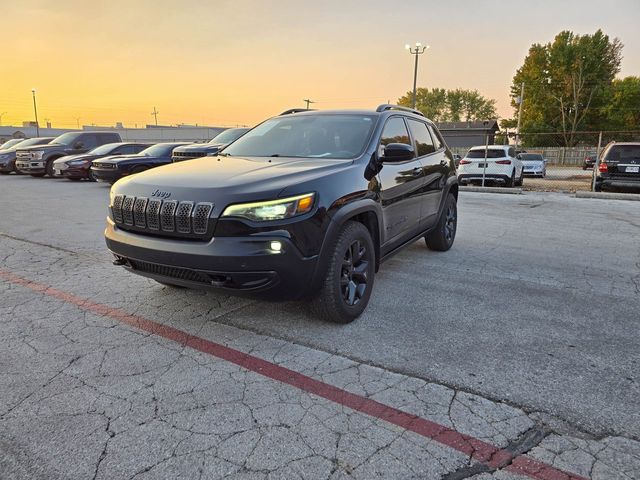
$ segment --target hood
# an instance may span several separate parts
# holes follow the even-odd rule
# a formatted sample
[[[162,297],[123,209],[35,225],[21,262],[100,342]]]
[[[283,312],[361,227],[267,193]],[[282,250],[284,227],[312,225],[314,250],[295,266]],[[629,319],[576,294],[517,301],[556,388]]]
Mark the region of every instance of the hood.
[[[109,163],[117,163],[127,161],[139,161],[142,159],[155,159],[160,157],[142,155],[111,155],[100,158],[100,162]]]
[[[218,156],[201,158],[184,162],[173,163],[146,171],[119,181],[113,187],[114,194],[149,196],[156,190],[168,193],[171,199],[216,202],[223,198],[226,204],[253,200],[275,198],[284,188],[295,186],[322,176],[348,169],[354,164],[352,160],[307,159],[283,157],[270,158],[260,157],[224,157]]]
[[[98,157],[96,155],[82,154],[76,154],[74,155],[67,155],[55,160],[53,165],[57,164],[66,163],[70,161],[81,160],[89,161],[94,159]]]
[[[70,148],[70,146],[61,144],[45,144],[41,145],[36,145],[18,149],[21,151],[36,151],[45,150],[43,151],[52,150],[65,150]]]
[[[224,146],[224,144],[218,144],[205,143],[201,144],[195,144],[178,147],[175,148],[174,151],[181,152],[195,152],[212,151],[216,152]]]

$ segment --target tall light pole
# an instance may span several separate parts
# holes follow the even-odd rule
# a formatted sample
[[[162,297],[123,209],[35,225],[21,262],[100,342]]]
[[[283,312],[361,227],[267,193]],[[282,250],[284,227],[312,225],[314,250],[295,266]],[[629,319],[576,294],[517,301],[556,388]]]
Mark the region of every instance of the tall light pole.
[[[7,113],[6,111],[1,113],[0,114],[0,127],[2,124],[2,117]]]
[[[152,113],[151,111],[151,116],[154,116],[155,120],[155,124],[156,126],[158,125],[157,116],[160,112],[157,111],[155,105]]]
[[[311,103],[316,103],[316,102],[309,99],[303,99],[303,103],[304,101],[306,104],[306,110],[309,110],[309,107]]]
[[[36,90],[32,89],[33,102],[36,126],[36,136],[39,137],[39,126],[37,113],[36,96]]]
[[[411,54],[415,56],[414,76],[413,87],[413,91],[412,108],[416,109],[416,93],[417,81],[418,59],[419,55],[423,54],[426,50],[430,48],[430,45],[423,46],[420,42],[416,42],[414,47],[408,44],[405,45],[405,47],[409,52]]]

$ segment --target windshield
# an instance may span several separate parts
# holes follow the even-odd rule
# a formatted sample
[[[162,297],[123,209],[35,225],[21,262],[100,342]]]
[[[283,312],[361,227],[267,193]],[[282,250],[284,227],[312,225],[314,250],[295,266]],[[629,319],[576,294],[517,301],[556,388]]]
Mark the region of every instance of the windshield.
[[[320,114],[316,115],[284,116],[270,119],[251,130],[223,150],[224,154],[235,156],[251,156],[264,157],[277,156],[288,157],[348,159],[354,158],[361,154],[365,148],[375,123],[375,117],[355,114]]]
[[[9,149],[20,143],[24,141],[24,139],[11,139],[13,140],[9,140],[0,146],[0,150],[4,150]]]
[[[487,158],[503,158],[507,156],[503,149],[487,149]],[[476,150],[471,150],[467,153],[466,158],[474,158],[478,159],[480,158],[485,159],[485,149],[478,149]]]
[[[237,139],[249,130],[248,128],[236,128],[232,129],[229,129],[222,132],[209,141],[208,143],[213,144],[229,144]]]
[[[640,160],[640,144],[635,145],[616,145],[612,146],[606,154],[604,160],[608,162],[617,161],[623,162],[630,160]]]
[[[534,160],[539,161],[543,161],[544,159],[542,155],[538,154],[521,153],[520,156],[521,160],[527,160],[532,161]]]
[[[88,152],[88,154],[97,155],[105,155],[111,153],[112,151],[113,150],[121,145],[120,143],[108,143],[110,144],[106,144],[99,146]]]
[[[22,141],[15,145],[14,145],[13,149],[17,149],[26,147],[30,146],[46,144],[50,142],[52,139],[51,137],[47,138],[40,137],[36,137],[36,138],[27,139]]]
[[[137,155],[151,156],[155,156],[160,157],[165,156],[171,153],[174,148],[184,144],[168,144],[165,143],[161,144],[157,144],[149,147],[143,150],[139,153]]]
[[[59,136],[54,139],[51,143],[56,144],[60,144],[69,146],[73,144],[80,137],[81,133],[72,132],[68,132]]]

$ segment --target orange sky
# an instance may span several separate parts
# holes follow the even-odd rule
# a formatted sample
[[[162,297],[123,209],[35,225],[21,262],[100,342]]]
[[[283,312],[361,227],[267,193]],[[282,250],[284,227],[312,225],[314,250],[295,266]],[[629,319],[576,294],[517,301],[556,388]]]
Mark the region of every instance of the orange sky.
[[[393,102],[413,86],[413,61],[403,44],[419,41],[432,47],[420,59],[418,86],[478,89],[483,95],[497,99],[500,117],[512,116],[508,94],[512,78],[532,42],[549,42],[562,28],[588,34],[599,28],[625,43],[622,75],[640,75],[640,2],[633,0],[589,1],[468,1],[462,0],[366,1],[218,0],[214,1],[120,0],[103,1],[77,0],[0,0],[3,39],[0,62],[0,112],[3,126],[33,119],[31,89],[36,87],[40,124],[48,119],[57,127],[72,127],[84,124],[112,125],[119,120],[129,127],[154,122],[150,112],[156,106],[159,124],[193,123],[215,125],[254,124],[287,108],[303,106],[304,97],[317,101],[315,108],[370,108],[389,100]]]

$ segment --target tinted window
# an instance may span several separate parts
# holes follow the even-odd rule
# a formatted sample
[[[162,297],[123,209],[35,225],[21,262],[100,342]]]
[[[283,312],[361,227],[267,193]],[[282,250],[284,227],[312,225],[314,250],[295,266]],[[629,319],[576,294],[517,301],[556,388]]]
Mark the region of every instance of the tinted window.
[[[99,155],[104,155],[108,154],[113,153],[115,154],[119,149],[117,148],[119,144],[115,144],[111,143],[112,144],[105,144],[97,147],[90,151],[89,153]]]
[[[414,139],[414,147],[419,157],[435,152],[435,148],[427,125],[421,122],[412,120],[407,120]]]
[[[59,136],[54,139],[51,143],[64,145],[68,146],[72,145],[84,135],[81,133],[73,132],[69,132]]]
[[[387,122],[382,133],[380,144],[385,145],[392,143],[401,143],[411,145],[409,135],[404,122],[400,117],[394,117]]]
[[[23,141],[23,139],[11,139],[13,140],[8,140],[8,141],[1,145],[0,144],[0,149],[10,149],[12,148]]]
[[[439,131],[435,128],[431,126],[429,127],[431,132],[431,133],[434,140],[434,145],[437,151],[445,146],[445,143]]]
[[[508,150],[508,155],[511,157],[515,157],[516,155],[515,149],[512,147],[511,146]]]
[[[540,154],[523,153],[519,155],[522,160],[526,160],[533,161],[531,160],[542,161],[544,157]]]
[[[506,157],[505,151],[502,149],[487,149],[487,158],[502,158]],[[479,149],[475,150],[471,150],[467,153],[466,158],[485,158],[485,149]]]
[[[95,148],[98,144],[98,140],[96,135],[94,134],[86,134],[77,140],[82,143],[82,148],[84,149],[88,149],[90,150]],[[76,142],[75,142],[70,145],[74,146]]]
[[[137,145],[132,145],[129,147],[131,150],[130,154],[131,153],[135,154],[140,152],[144,150],[149,147],[149,145],[139,144]]]
[[[156,144],[145,149],[140,152],[141,155],[153,156],[162,157],[170,155],[173,149],[184,144]]]
[[[261,157],[278,156],[287,157],[351,159],[361,154],[367,145],[375,120],[372,116],[352,114],[305,114],[300,116],[286,115],[270,119],[255,127],[223,150],[223,154],[235,156],[254,156]]]
[[[248,128],[236,128],[230,129],[224,131],[217,135],[212,139],[211,139],[209,143],[214,144],[229,144],[237,139],[249,130]]]
[[[604,158],[604,160],[608,162],[615,161],[619,161],[623,162],[630,160],[640,160],[640,144],[636,145],[614,145],[609,149]]]

